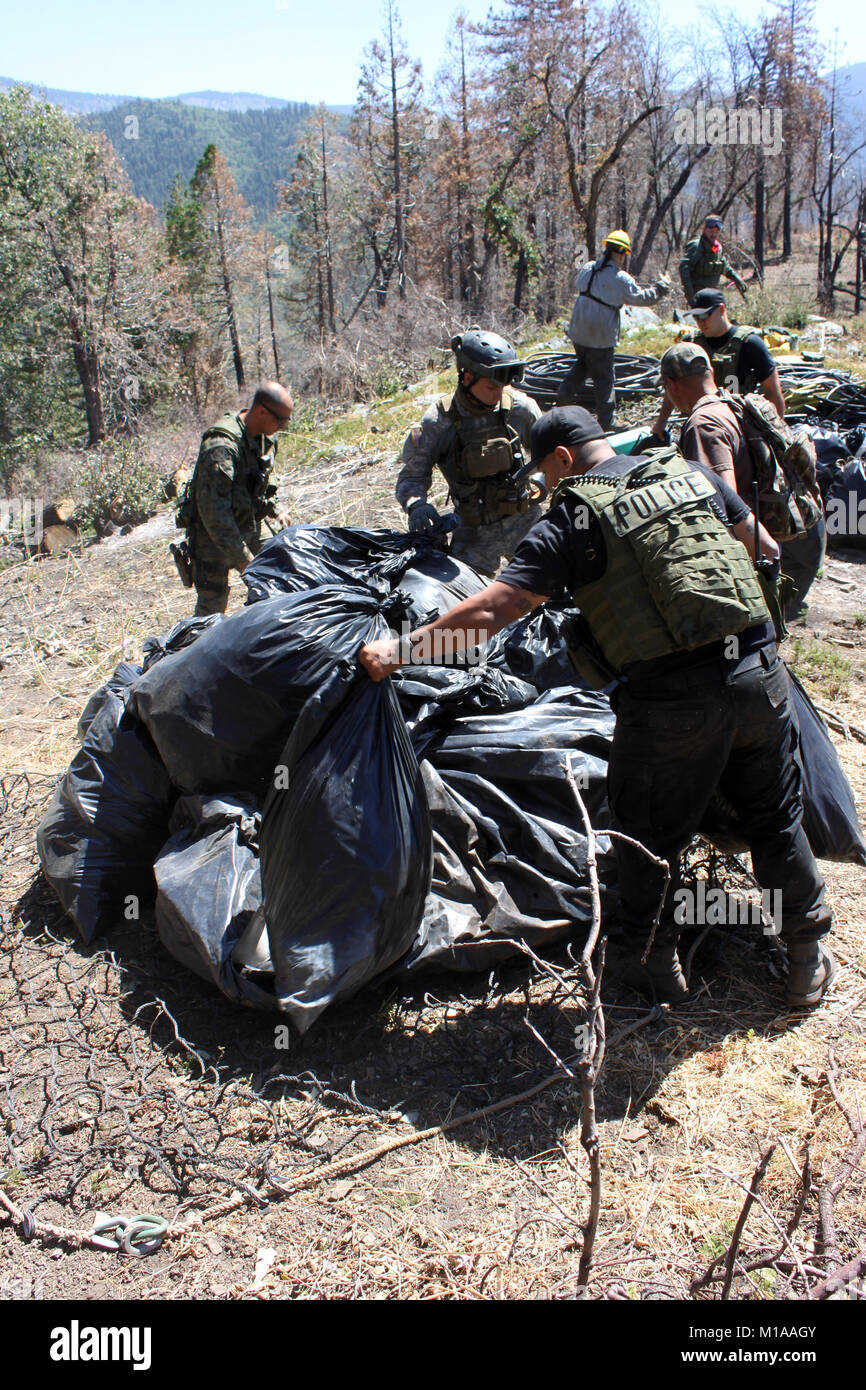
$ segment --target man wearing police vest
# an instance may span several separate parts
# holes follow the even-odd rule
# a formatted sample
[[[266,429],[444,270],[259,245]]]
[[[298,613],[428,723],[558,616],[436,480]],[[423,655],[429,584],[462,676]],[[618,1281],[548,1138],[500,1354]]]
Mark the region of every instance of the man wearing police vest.
[[[735,809],[759,885],[781,893],[780,933],[789,961],[785,1000],[792,1009],[819,1003],[837,970],[834,958],[822,941],[832,926],[823,883],[802,826],[799,771],[793,759],[787,672],[778,658],[764,589],[754,569],[755,525],[747,504],[708,470],[668,453],[653,457],[616,456],[593,417],[578,407],[554,408],[532,427],[530,466],[543,470],[548,487],[556,487],[549,511],[524,539],[497,581],[403,641],[385,639],[362,646],[358,659],[377,681],[430,647],[433,632],[492,634],[564,591],[570,594],[586,625],[571,653],[577,669],[594,688],[616,682],[612,700],[617,718],[607,777],[612,824],[670,863],[671,879],[655,934],[651,929],[662,883],[640,851],[615,840],[622,922],[632,957],[629,981],[650,996],[676,1004],[689,994],[677,953],[679,929],[675,916],[682,852],[696,833],[717,787]],[[777,561],[779,548],[762,527],[759,550]]]

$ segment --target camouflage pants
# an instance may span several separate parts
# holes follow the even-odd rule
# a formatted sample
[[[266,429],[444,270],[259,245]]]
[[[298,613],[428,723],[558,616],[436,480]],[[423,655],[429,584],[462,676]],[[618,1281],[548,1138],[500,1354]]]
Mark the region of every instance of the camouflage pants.
[[[450,551],[453,557],[469,565],[485,576],[494,577],[503,562],[510,560],[517,546],[529,530],[541,516],[541,507],[534,502],[528,510],[486,525],[476,526],[460,526],[453,534]]]
[[[193,580],[197,598],[194,617],[226,612],[229,592],[228,579],[229,567],[226,563],[222,551],[217,547],[203,528],[194,527],[189,532],[188,543],[192,564]]]

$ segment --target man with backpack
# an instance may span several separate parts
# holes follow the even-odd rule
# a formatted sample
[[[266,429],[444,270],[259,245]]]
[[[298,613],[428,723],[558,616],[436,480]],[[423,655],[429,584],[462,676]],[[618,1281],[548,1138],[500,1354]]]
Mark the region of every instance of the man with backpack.
[[[740,395],[719,390],[709,358],[701,346],[685,341],[670,348],[661,359],[661,377],[669,410],[676,410],[686,417],[680,437],[680,449],[685,458],[704,464],[737,491],[753,510],[757,483],[760,520],[781,547],[782,570],[794,584],[785,606],[784,617],[790,621],[801,612],[804,599],[823,561],[825,530],[815,469],[814,450],[807,436],[793,434],[769,401],[755,394]],[[662,440],[657,422],[653,432]]]

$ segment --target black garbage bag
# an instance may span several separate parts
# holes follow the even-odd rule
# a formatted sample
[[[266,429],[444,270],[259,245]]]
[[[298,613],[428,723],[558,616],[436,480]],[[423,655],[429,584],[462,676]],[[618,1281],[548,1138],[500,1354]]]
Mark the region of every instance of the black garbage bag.
[[[229,798],[188,797],[179,798],[171,819],[172,834],[156,860],[154,871],[158,889],[155,911],[156,924],[162,942],[173,957],[234,1000],[260,1008],[277,1008],[262,900],[261,877],[258,850],[260,811],[256,803]]]
[[[536,948],[589,927],[591,916],[585,834],[566,769],[569,764],[593,826],[599,833],[599,872],[605,906],[611,906],[616,866],[603,832],[608,823],[605,776],[614,715],[605,696],[572,689],[551,692],[522,707],[494,715],[474,714],[457,717],[443,737],[425,743],[423,770],[433,829],[434,853],[433,880],[416,942],[400,968],[412,971],[433,967],[460,970],[490,969],[497,961],[515,953],[515,939]],[[430,717],[413,729],[413,739],[429,734]]]
[[[86,941],[126,920],[138,920],[142,906],[152,901],[156,890],[151,865],[166,836],[175,793],[148,734],[126,706],[127,692],[107,691],[101,706],[88,726],[82,746],[57,786],[37,832],[37,847],[44,874]]]
[[[866,863],[866,850],[851,789],[825,724],[796,675],[787,667],[791,691],[790,705],[792,718],[798,730],[799,739],[795,757],[801,769],[802,785],[803,825],[813,853],[818,858],[836,862]],[[700,828],[700,834],[724,853],[735,854],[747,851],[734,808],[720,792],[716,792]]]
[[[326,587],[265,600],[244,608],[202,634],[190,648],[166,655],[134,684],[129,703],[149,731],[174,785],[184,792],[223,795],[250,792],[263,795],[273,767],[304,704],[341,659],[353,659],[363,642],[387,635],[390,621],[399,629],[406,608],[394,596],[384,606],[370,593]]]
[[[438,745],[459,719],[475,714],[497,715],[509,710],[522,710],[538,698],[534,687],[500,670],[481,665],[472,668],[416,665],[403,668],[392,677],[402,713],[410,731],[414,750],[419,759],[430,756],[429,749]]]
[[[860,548],[866,546],[866,459],[858,457],[850,460],[832,480],[825,493],[825,513],[828,545],[842,545]]]
[[[825,724],[796,675],[789,669],[792,714],[799,731],[798,758],[803,774],[803,824],[815,857],[838,862],[851,862],[866,865],[866,849],[851,788]]]
[[[582,684],[571,666],[563,635],[563,624],[577,612],[573,607],[548,603],[536,609],[533,613],[502,630],[486,645],[485,660],[488,666],[505,669],[519,679],[530,682],[538,691],[547,691],[562,687],[574,687]]]
[[[417,546],[413,558],[399,580],[399,591],[408,595],[411,600],[408,617],[411,627],[419,626],[448,611],[464,599],[482,591],[489,582],[469,566],[429,542],[422,546]]]
[[[359,586],[384,597],[395,587],[415,549],[414,543],[405,532],[372,529],[294,525],[267,541],[243,572],[242,579],[248,590],[247,605],[279,595],[328,586]]]
[[[398,587],[408,595],[407,618],[410,629],[449,609],[464,598],[483,589],[487,583],[468,566],[452,558],[429,539],[404,532],[334,527],[292,526],[267,542],[243,573],[248,605],[284,593],[329,586],[358,587],[384,599]]]
[[[416,935],[431,875],[431,834],[429,812],[418,766],[391,682],[373,683],[352,661],[341,664],[308,701],[279,760],[274,783],[263,810],[261,837],[262,885],[277,999],[300,1032],[305,1032],[330,1002],[350,996],[406,953]]]
[[[104,704],[109,694],[118,694],[127,688],[142,672],[142,667],[133,663],[123,661],[118,664],[109,680],[90,696],[79,718],[77,726],[77,735],[80,743],[82,743],[93,720]]]
[[[146,639],[143,645],[143,670],[147,671],[157,662],[167,655],[186,649],[204,633],[223,621],[225,616],[222,612],[203,616],[194,616],[180,620],[166,633],[159,636],[152,636]]]

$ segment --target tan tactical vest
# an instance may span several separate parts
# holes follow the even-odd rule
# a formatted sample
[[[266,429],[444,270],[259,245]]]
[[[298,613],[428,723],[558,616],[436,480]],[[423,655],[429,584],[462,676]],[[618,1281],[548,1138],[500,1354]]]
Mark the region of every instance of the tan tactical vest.
[[[524,484],[513,482],[513,474],[524,462],[519,436],[507,419],[514,399],[507,387],[491,421],[490,415],[474,417],[459,411],[455,396],[440,398],[439,409],[454,425],[456,436],[455,446],[440,462],[440,467],[448,483],[451,496],[463,524],[471,526],[483,525],[527,510],[531,502]]]

